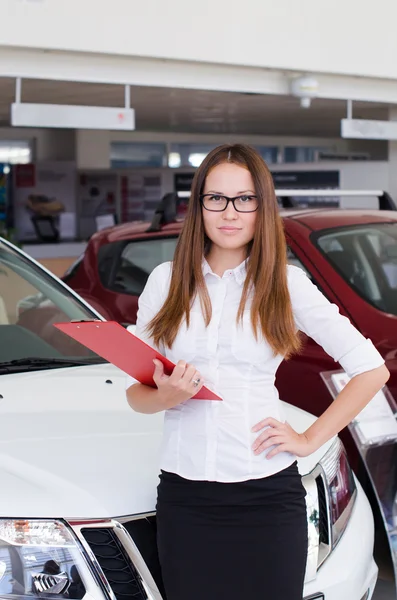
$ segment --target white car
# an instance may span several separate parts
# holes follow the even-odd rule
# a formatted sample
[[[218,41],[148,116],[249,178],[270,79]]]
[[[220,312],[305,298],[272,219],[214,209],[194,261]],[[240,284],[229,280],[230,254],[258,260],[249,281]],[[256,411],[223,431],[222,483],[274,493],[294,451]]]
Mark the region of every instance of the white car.
[[[164,600],[157,554],[155,509],[158,474],[158,452],[162,428],[162,415],[134,414],[125,400],[125,374],[52,327],[54,322],[101,318],[98,314],[54,276],[4,240],[0,242],[0,599],[29,600],[40,597],[105,600]],[[309,544],[304,598],[334,600],[361,600],[371,598],[377,578],[377,567],[373,558],[374,524],[368,500],[350,468],[341,442],[336,437],[311,456],[298,461],[307,493]],[[292,406],[285,405],[288,420],[297,431],[305,430],[316,418]]]

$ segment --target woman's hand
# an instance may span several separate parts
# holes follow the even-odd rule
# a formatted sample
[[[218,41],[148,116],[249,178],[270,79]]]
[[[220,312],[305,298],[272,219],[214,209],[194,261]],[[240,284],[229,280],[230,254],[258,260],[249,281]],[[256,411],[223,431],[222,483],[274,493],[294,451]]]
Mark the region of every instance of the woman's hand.
[[[158,390],[160,397],[166,408],[171,408],[193,397],[203,387],[204,383],[203,379],[201,375],[194,366],[188,364],[184,361],[178,361],[170,377],[164,373],[164,368],[163,364],[160,360],[154,359],[155,368],[153,378]]]
[[[302,457],[307,456],[315,450],[311,445],[305,433],[299,434],[287,423],[283,423],[273,418],[268,418],[256,424],[252,429],[253,432],[257,432],[266,427],[265,431],[261,433],[255,441],[253,447],[254,454],[258,455],[271,446],[276,446],[267,454],[266,458],[269,459],[281,452],[289,452],[297,456]]]

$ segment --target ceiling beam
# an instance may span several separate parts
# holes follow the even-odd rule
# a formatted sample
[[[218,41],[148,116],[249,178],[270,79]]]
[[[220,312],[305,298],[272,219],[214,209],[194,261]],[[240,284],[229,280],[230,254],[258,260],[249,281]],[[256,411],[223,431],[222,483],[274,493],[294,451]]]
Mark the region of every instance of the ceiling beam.
[[[61,81],[73,81],[78,82],[197,89],[203,90],[285,95],[290,94],[290,84],[292,77],[302,74],[286,71],[279,71],[259,68],[133,57],[125,57],[94,54],[8,48],[0,46],[0,77],[17,77]],[[318,82],[317,98],[377,102],[397,105],[397,81],[393,80],[322,74],[311,74]]]

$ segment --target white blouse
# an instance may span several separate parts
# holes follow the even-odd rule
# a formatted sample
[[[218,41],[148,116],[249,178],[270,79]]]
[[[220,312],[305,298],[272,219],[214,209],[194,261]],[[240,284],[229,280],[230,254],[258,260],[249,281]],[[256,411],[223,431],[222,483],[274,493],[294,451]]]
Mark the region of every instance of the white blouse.
[[[206,329],[198,298],[193,303],[189,329],[183,322],[171,350],[163,347],[157,349],[174,362],[183,359],[195,366],[203,376],[205,385],[223,397],[223,401],[189,400],[165,412],[165,417],[160,468],[188,479],[231,482],[264,477],[280,471],[293,463],[296,457],[289,453],[280,453],[268,460],[265,455],[270,449],[259,455],[253,455],[252,444],[259,434],[251,431],[252,426],[267,417],[273,417],[281,421],[285,420],[275,383],[276,372],[283,359],[282,355],[274,356],[271,348],[264,338],[255,339],[250,320],[250,304],[248,300],[243,319],[243,326],[236,324],[236,317],[246,273],[246,263],[224,273],[223,277],[214,274],[207,262],[203,260],[203,271],[212,305],[212,320]],[[288,266],[288,282],[293,311],[297,328],[314,339],[351,377],[382,365],[385,362],[370,340],[364,338],[339,311],[337,306],[327,300],[302,270],[294,266]],[[160,264],[152,273],[140,298],[135,334],[153,347],[153,342],[144,331],[145,327],[161,308],[167,296],[170,280],[172,262]],[[128,377],[127,388],[135,381]]]

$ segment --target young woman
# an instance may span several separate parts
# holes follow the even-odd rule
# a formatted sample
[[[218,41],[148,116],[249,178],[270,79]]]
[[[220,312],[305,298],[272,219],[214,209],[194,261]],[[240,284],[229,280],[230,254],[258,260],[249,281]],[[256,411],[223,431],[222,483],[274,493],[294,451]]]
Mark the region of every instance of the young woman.
[[[389,374],[379,353],[313,285],[302,270],[287,264],[285,239],[270,172],[255,150],[242,144],[218,147],[210,153],[196,172],[186,219],[173,262],[162,264],[153,271],[140,298],[136,334],[177,363],[172,375],[166,376],[161,362],[155,361],[154,379],[158,389],[128,382],[127,399],[133,410],[145,413],[166,412],[157,505],[158,547],[167,600],[247,600],[254,597],[269,600],[301,600],[307,555],[307,526],[304,490],[295,458],[307,456],[346,426],[386,382]],[[283,359],[300,350],[299,330],[309,335],[340,363],[352,379],[324,414],[304,433],[296,433],[285,420],[274,383],[276,370]],[[191,399],[204,384],[222,396],[223,402]]]

